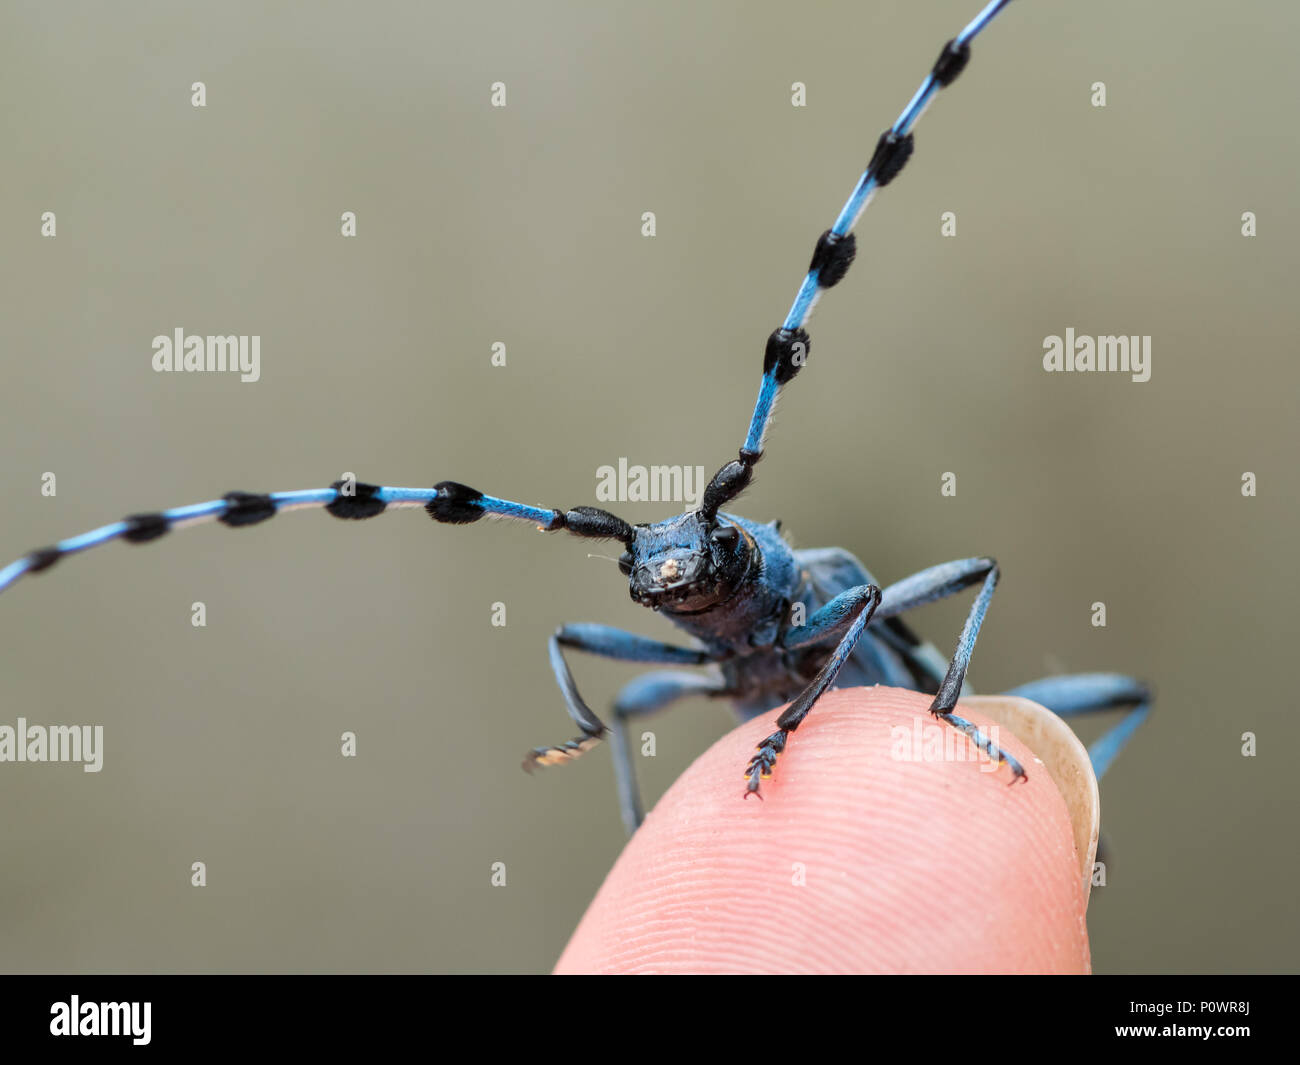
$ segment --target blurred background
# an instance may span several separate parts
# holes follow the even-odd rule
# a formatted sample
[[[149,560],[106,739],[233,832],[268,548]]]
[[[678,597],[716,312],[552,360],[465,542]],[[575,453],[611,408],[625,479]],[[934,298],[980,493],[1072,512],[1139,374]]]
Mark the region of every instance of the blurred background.
[[[924,3],[5,4],[0,16],[0,128],[4,143],[0,422],[1,561],[128,514],[249,491],[323,487],[349,470],[368,482],[425,486],[447,478],[540,506],[595,504],[596,468],[619,462],[717,467],[736,453],[748,421],[767,335],[786,313],[816,240],[946,41],[976,13],[976,0]],[[1005,574],[974,660],[972,684],[990,693],[1054,671],[1124,670],[1156,685],[1157,710],[1101,787],[1112,866],[1088,913],[1096,971],[1271,971],[1296,969],[1295,619],[1297,246],[1295,4],[1017,0],[974,46],[972,65],[918,125],[915,159],[859,223],[859,262],[814,316],[811,368],[787,391],[744,515],[783,521],[798,546],[846,546],[886,582],[947,559],[993,553]],[[532,779],[518,770],[525,750],[573,735],[546,661],[545,640],[561,621],[599,621],[670,638],[667,624],[631,602],[607,549],[507,524],[437,527],[416,510],[357,525],[306,512],[243,531],[209,524],[140,549],[112,544],[17,585],[0,599],[4,722],[103,724],[104,766],[0,764],[0,967],[22,971],[547,971],[623,844],[607,749]],[[1152,335],[1152,379],[1043,372],[1043,338],[1076,333]],[[174,331],[261,335],[261,376],[153,373],[151,340]],[[650,802],[731,723],[724,705],[691,700],[654,722],[659,754],[639,769]],[[599,709],[638,668],[576,656],[578,685]],[[949,652],[970,603],[967,597],[913,614],[913,626]],[[673,505],[612,505],[632,522],[668,517]],[[357,733],[358,757],[339,757],[343,731]],[[206,862],[208,887],[190,887],[192,862]],[[356,212],[357,237],[340,236],[342,212]],[[44,211],[56,212],[57,238],[40,236]],[[942,212],[956,213],[957,236],[940,237]],[[492,863],[506,862],[507,887],[490,886]]]

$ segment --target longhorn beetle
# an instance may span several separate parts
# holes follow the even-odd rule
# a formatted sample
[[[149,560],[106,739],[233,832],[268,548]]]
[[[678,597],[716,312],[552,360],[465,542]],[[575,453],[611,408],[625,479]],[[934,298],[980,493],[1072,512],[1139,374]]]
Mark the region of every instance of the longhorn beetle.
[[[930,713],[968,736],[991,760],[1008,765],[1013,781],[1026,779],[1024,767],[955,711],[979,631],[1000,574],[993,558],[975,557],[933,566],[882,589],[857,558],[841,548],[794,550],[782,539],[779,522],[759,524],[721,510],[750,485],[780,391],[803,369],[811,347],[804,325],[822,292],[841,281],[855,258],[854,226],[875,192],[895,179],[914,151],[913,127],[938,90],[952,84],[968,63],[971,42],[1009,2],[994,0],[942,49],[930,72],[895,123],[879,137],[870,161],[832,227],[818,238],[809,267],[786,319],[767,339],[758,399],[739,456],[723,465],[704,490],[699,509],[656,523],[633,526],[607,511],[581,506],[565,511],[507,501],[449,480],[428,489],[336,482],[330,488],[260,494],[232,491],[220,499],[127,518],[35,551],[0,570],[0,591],[25,575],[45,571],[66,556],[118,539],[139,545],[175,529],[213,519],[233,528],[256,524],[287,510],[322,507],[337,519],[362,520],[392,509],[421,507],[439,523],[467,525],[487,516],[511,519],[584,538],[618,540],[626,548],[618,562],[633,600],[659,612],[695,639],[687,648],[594,624],[565,624],[549,639],[550,662],[569,714],[582,734],[569,742],[533,749],[523,763],[527,769],[571,761],[607,737],[612,738],[621,813],[630,832],[642,821],[642,810],[627,737],[627,723],[691,694],[730,698],[742,720],[790,702],[745,768],[743,797],[758,793],[796,729],[831,685],[891,684],[933,694]],[[1089,752],[1100,777],[1149,711],[1149,695],[1143,683],[1118,674],[1082,674],[1041,679],[1008,692],[1033,699],[1063,715],[1124,706],[1130,710]],[[577,691],[564,651],[580,651],[623,661],[710,667],[701,674],[666,668],[637,677],[619,692],[607,727]],[[950,661],[914,635],[900,615],[973,586],[979,588]]]

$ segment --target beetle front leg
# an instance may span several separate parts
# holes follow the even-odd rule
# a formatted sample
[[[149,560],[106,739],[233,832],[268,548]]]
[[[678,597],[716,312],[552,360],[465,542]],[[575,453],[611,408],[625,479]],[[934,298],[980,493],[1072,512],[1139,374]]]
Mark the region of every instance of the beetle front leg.
[[[778,730],[760,742],[745,771],[747,783],[745,797],[754,794],[761,798],[760,779],[770,777],[778,757],[784,751],[790,734],[799,727],[816,701],[831,685],[856,645],[881,600],[882,592],[874,585],[862,585],[843,592],[813,614],[805,625],[789,629],[781,641],[783,649],[792,650],[824,642],[844,633],[833,653],[808,686],[777,719]]]
[[[564,656],[565,647],[623,661],[701,665],[710,661],[708,654],[700,650],[679,647],[603,625],[593,624],[573,624],[562,626],[549,640],[550,662],[570,715],[583,734],[566,743],[533,749],[524,759],[523,768],[531,772],[534,768],[561,764],[576,759],[607,736],[609,730],[581,697]]]

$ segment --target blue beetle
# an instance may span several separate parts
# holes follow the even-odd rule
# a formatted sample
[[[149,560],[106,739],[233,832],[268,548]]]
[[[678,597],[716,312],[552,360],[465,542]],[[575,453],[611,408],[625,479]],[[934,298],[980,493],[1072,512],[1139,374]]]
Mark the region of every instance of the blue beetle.
[[[832,227],[821,235],[788,316],[767,340],[758,397],[743,446],[709,481],[698,509],[655,524],[633,525],[591,506],[562,511],[503,500],[449,480],[426,490],[339,481],[324,489],[267,493],[230,492],[217,500],[129,517],[35,551],[0,569],[0,592],[24,575],[45,571],[67,555],[116,540],[143,544],[179,527],[212,520],[234,527],[256,524],[287,510],[318,507],[343,520],[367,519],[389,510],[422,506],[439,523],[468,524],[490,515],[589,538],[619,540],[626,549],[619,562],[634,600],[659,612],[694,638],[685,648],[595,624],[563,625],[550,640],[550,659],[569,714],[582,733],[570,742],[533,749],[523,764],[530,769],[571,760],[612,734],[622,815],[630,831],[640,825],[642,813],[625,724],[690,694],[730,698],[745,720],[788,702],[772,734],[763,739],[744,770],[745,796],[758,793],[787,743],[823,692],[833,685],[894,685],[932,694],[931,714],[967,735],[991,760],[1008,765],[1013,781],[1026,779],[1025,768],[955,711],[978,634],[1000,573],[993,558],[975,557],[934,566],[883,588],[854,556],[839,548],[794,551],[781,536],[779,523],[758,524],[721,510],[750,485],[781,389],[803,369],[811,347],[805,324],[821,293],[841,281],[855,258],[854,226],[873,195],[896,177],[914,151],[912,128],[938,90],[953,82],[969,61],[970,42],[1010,0],[993,0],[942,50],[931,71],[894,125],[881,134],[870,161]],[[1100,673],[1045,678],[1008,692],[1035,700],[1064,715],[1127,706],[1130,712],[1089,750],[1100,777],[1150,709],[1146,685],[1124,675]],[[566,649],[632,662],[709,668],[699,673],[664,669],[639,676],[618,693],[609,727],[583,702],[565,658]],[[899,615],[974,586],[979,588],[950,660],[915,636]]]

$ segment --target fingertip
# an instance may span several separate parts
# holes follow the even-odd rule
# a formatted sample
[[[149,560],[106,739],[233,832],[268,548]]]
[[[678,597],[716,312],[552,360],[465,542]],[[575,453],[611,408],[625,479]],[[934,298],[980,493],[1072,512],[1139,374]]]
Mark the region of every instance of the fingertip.
[[[995,787],[997,775],[1016,779],[1006,765],[996,769],[959,733],[928,714],[930,697],[894,688],[829,691],[790,741],[755,803],[745,802],[744,767],[758,742],[772,731],[776,710],[732,731],[698,759],[667,792],[619,858],[556,967],[564,972],[1087,972],[1089,963],[1084,894],[1069,813],[1052,777],[1024,744],[974,709],[958,707],[1028,772],[1022,787]]]

